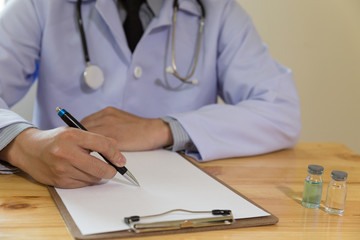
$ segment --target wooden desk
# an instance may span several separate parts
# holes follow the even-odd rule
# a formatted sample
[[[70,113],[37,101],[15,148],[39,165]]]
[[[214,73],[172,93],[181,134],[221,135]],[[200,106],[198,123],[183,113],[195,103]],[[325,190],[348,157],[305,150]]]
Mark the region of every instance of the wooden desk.
[[[172,239],[202,240],[221,239],[227,240],[244,239],[330,239],[360,239],[360,156],[340,144],[332,143],[300,143],[294,149],[282,151],[255,157],[230,159],[199,164],[205,171],[217,177],[269,211],[279,218],[279,224],[270,226],[185,234],[181,234],[141,238],[132,238],[139,240]],[[72,238],[67,229],[57,208],[48,192],[47,188],[30,180],[23,174],[17,175],[0,175],[0,239],[33,239],[40,240],[59,239],[64,240]],[[342,170],[348,172],[348,192],[344,216],[333,216],[324,212],[324,203],[326,195],[327,185],[330,180],[330,174],[332,170]],[[307,209],[301,206],[301,201],[304,181],[308,164],[318,164],[324,166],[325,170],[323,177],[324,181],[323,195],[321,209]]]

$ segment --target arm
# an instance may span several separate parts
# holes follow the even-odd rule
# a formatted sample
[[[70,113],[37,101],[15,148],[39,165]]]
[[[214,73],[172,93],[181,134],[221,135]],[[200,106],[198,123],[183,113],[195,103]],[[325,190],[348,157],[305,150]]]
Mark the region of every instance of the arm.
[[[20,124],[29,124],[20,116],[8,109],[23,97],[35,79],[41,49],[41,39],[44,21],[38,11],[39,4],[43,2],[25,1],[19,1],[11,1],[0,15],[0,107],[0,130],[6,135],[1,135],[2,148],[0,152],[0,158],[30,174],[35,179],[41,183],[66,188],[73,188],[93,184],[104,178],[112,178],[116,173],[114,168],[89,154],[90,150],[100,152],[116,165],[121,166],[125,164],[126,160],[116,147],[115,140],[96,134],[68,128],[59,128],[45,131],[34,128],[25,128],[20,131],[11,127]],[[12,135],[11,139],[7,138],[8,134]]]
[[[202,161],[238,156],[244,156],[260,154],[294,146],[299,137],[301,127],[299,102],[291,71],[282,66],[272,59],[266,47],[262,42],[250,18],[235,1],[227,1],[227,4],[223,10],[220,24],[211,22],[211,26],[218,25],[217,60],[218,93],[226,103],[205,106],[196,111],[171,115],[178,120],[187,132],[199,151],[198,153],[187,152]]]
[[[211,104],[195,109],[182,113],[169,114],[172,118],[176,119],[189,136],[196,148],[192,146],[186,147],[186,153],[200,160],[205,161],[222,158],[260,154],[293,146],[297,141],[300,130],[300,124],[299,103],[291,72],[272,59],[257,33],[249,17],[239,6],[235,1],[229,0],[222,2],[207,3],[208,16],[206,24],[213,27],[204,30],[202,54],[204,59],[200,59],[198,69],[200,69],[199,77],[203,78],[198,86],[193,87],[195,95],[188,96],[185,91],[181,92],[178,97],[172,96],[172,109],[166,111],[174,112],[179,111],[177,102],[186,102],[193,105],[201,105],[196,96],[203,99],[216,99],[212,92],[204,91],[208,85],[217,85],[217,94],[221,96],[226,104]],[[87,117],[81,122],[90,130],[117,139],[119,148],[123,150],[145,150],[172,145],[174,136],[168,137],[170,127],[159,120],[140,118],[113,108],[107,108]],[[160,95],[153,97],[157,100],[167,101],[167,95],[161,95],[159,89],[151,89],[152,93]],[[216,78],[212,75],[214,66],[216,66]],[[226,1],[226,5],[222,11],[221,8]]]
[[[0,158],[30,174],[33,178],[41,183],[58,187],[67,188],[72,188],[81,187],[97,183],[102,179],[110,179],[116,174],[116,170],[108,164],[90,155],[89,150],[100,152],[117,166],[122,167],[126,161],[123,155],[118,150],[116,146],[115,140],[99,135],[76,129],[65,127],[44,131],[33,128],[26,129],[21,133],[0,152]]]

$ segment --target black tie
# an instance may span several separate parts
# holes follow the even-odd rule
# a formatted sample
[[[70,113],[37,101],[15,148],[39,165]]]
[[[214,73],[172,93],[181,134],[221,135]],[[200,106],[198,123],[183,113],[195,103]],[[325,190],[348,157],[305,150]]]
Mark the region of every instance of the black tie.
[[[141,21],[139,17],[139,11],[140,7],[144,0],[127,0],[122,2],[127,12],[127,16],[124,22],[124,28],[129,48],[133,52],[143,33],[143,29]]]

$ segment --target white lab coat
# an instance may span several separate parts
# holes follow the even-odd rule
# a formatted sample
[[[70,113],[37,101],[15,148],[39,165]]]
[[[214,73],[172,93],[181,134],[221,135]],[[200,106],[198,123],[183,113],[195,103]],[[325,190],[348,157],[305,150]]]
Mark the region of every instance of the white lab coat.
[[[206,17],[199,61],[194,77],[199,81],[198,85],[183,84],[175,77],[165,71],[166,67],[171,65],[171,31],[173,8],[173,1],[166,0],[158,17],[155,17],[147,28],[134,53],[130,52],[115,3],[111,0],[83,1],[82,14],[91,62],[101,67],[105,76],[105,81],[100,89],[91,91],[83,82],[82,74],[86,66],[76,17],[76,0],[16,0],[10,2],[1,15],[0,24],[0,128],[25,120],[8,109],[23,97],[35,80],[34,73],[38,73],[38,86],[33,123],[41,129],[48,129],[64,125],[56,113],[56,106],[66,109],[79,119],[109,106],[115,107],[143,117],[154,118],[169,116],[176,118],[187,132],[199,151],[194,156],[204,161],[222,158],[260,154],[293,146],[297,142],[301,128],[298,97],[290,70],[282,66],[272,59],[257,33],[250,18],[235,0],[203,0],[206,11]],[[187,75],[191,69],[198,32],[200,9],[195,0],[179,0],[180,9],[178,13],[176,29],[176,64],[181,75]],[[227,104],[217,104],[218,94]]]

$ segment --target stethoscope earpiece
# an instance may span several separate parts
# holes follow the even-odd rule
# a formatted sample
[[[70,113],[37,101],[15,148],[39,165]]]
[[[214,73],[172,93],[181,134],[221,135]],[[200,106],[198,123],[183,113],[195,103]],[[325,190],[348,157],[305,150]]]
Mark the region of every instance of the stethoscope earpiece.
[[[172,66],[168,66],[166,69],[166,72],[170,74],[172,74],[179,79],[184,83],[195,85],[198,85],[199,82],[198,79],[195,78],[191,80],[189,79],[182,79],[179,75],[178,77],[178,73],[175,73],[174,68]]]
[[[174,70],[172,66],[169,66],[166,68],[166,72],[170,74],[173,74],[174,72]]]
[[[196,85],[198,85],[199,82],[198,79],[192,79],[191,84]]]

